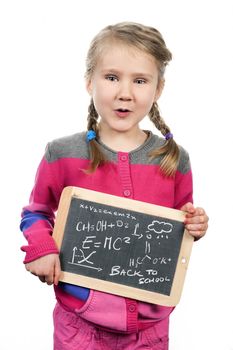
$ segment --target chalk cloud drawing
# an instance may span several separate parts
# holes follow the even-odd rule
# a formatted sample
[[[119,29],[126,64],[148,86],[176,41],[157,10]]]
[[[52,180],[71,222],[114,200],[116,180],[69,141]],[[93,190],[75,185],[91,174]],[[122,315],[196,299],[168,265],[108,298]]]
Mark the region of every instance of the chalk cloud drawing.
[[[154,220],[153,219],[152,223],[147,226],[147,229],[150,230],[145,232],[155,232],[157,235],[156,239],[157,238],[162,238],[164,237],[168,239],[168,234],[172,232],[173,228],[173,225],[170,223],[162,221]]]

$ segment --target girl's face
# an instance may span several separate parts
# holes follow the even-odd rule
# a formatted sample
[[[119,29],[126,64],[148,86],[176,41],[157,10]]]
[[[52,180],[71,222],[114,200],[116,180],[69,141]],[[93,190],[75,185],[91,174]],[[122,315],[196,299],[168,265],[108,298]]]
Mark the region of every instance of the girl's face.
[[[104,49],[102,54],[98,61],[95,69],[91,78],[87,83],[87,89],[93,99],[96,110],[100,117],[100,128],[101,132],[112,132],[123,133],[128,132],[137,134],[139,131],[139,123],[149,112],[154,101],[158,99],[162,91],[163,84],[158,84],[159,72],[155,60],[152,56],[132,47],[129,48],[124,45],[115,44]]]

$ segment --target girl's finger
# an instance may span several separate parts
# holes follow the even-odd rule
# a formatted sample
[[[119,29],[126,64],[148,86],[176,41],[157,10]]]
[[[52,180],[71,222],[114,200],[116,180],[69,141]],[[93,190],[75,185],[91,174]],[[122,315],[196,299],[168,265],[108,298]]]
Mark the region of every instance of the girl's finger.
[[[45,276],[38,276],[41,282],[45,283]]]

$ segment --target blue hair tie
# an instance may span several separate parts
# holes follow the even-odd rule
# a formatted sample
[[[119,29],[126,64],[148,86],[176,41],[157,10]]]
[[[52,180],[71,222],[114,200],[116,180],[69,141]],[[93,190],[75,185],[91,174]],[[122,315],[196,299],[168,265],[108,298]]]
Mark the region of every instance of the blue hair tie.
[[[166,140],[168,140],[172,138],[173,138],[173,134],[170,132],[168,133],[164,136]]]
[[[89,142],[94,139],[96,138],[96,134],[94,130],[89,130],[86,135],[86,141]]]

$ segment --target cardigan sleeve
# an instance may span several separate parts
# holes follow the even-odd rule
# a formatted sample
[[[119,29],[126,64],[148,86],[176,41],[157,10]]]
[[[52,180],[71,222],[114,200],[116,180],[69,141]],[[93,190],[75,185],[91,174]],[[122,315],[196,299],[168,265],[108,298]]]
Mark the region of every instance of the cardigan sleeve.
[[[58,174],[58,165],[54,162],[49,162],[49,145],[48,145],[44,156],[40,163],[36,174],[34,186],[30,196],[29,204],[22,209],[22,218],[20,228],[28,242],[28,245],[22,246],[20,250],[26,252],[24,263],[27,263],[45,255],[58,252],[55,242],[52,237],[52,233],[54,224],[55,212],[57,209],[61,193],[61,189],[58,184],[57,178]]]
[[[193,203],[193,182],[191,166],[189,155],[181,146],[180,149],[180,159],[178,168],[175,177],[175,186],[174,207],[176,209],[180,209],[185,203],[189,202]]]

